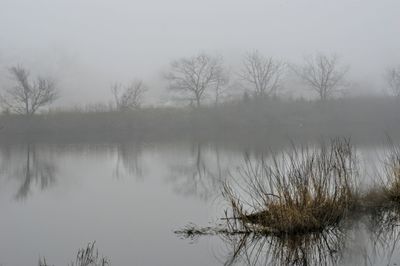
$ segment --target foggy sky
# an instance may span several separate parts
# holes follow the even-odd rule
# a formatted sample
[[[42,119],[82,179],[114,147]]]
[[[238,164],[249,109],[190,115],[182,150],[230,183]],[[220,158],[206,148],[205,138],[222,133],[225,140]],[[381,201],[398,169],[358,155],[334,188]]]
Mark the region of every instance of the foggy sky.
[[[221,53],[234,69],[246,51],[256,49],[267,55],[298,64],[304,55],[316,52],[337,53],[345,63],[351,66],[351,77],[367,91],[383,91],[382,76],[385,68],[400,63],[400,1],[396,0],[196,0],[149,0],[145,1],[121,0],[0,0],[0,83],[2,87],[8,86],[10,80],[5,67],[16,64],[23,64],[38,74],[55,76],[61,90],[61,97],[57,104],[62,106],[108,101],[111,97],[108,86],[115,81],[127,82],[136,78],[142,78],[151,89],[146,101],[157,104],[165,93],[165,84],[162,79],[162,72],[166,70],[170,61],[183,56],[190,56],[200,52]]]

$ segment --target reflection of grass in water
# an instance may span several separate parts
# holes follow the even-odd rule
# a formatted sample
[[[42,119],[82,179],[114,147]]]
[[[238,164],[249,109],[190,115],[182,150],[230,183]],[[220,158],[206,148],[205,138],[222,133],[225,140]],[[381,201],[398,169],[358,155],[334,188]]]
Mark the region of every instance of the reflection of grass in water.
[[[370,238],[372,245],[372,256],[376,258],[379,257],[386,257],[388,261],[386,265],[389,265],[392,257],[396,249],[398,243],[400,239],[400,205],[396,203],[392,203],[378,208],[371,209],[366,218],[366,222],[367,228]]]
[[[346,235],[344,227],[331,228],[323,231],[305,234],[281,235],[270,235],[260,232],[232,231],[223,227],[208,227],[200,228],[193,225],[189,225],[182,230],[174,232],[185,238],[193,239],[203,235],[218,235],[226,243],[229,253],[224,259],[224,265],[244,264],[247,265],[335,265],[341,258],[341,252],[345,245]]]
[[[386,155],[383,162],[384,176],[380,185],[367,191],[363,198],[365,213],[367,216],[367,223],[373,245],[373,250],[376,257],[382,257],[382,253],[386,254],[390,262],[400,239],[400,162],[400,146],[396,146],[390,140],[390,149]]]
[[[231,253],[227,259],[225,265],[241,264],[252,265],[335,265],[340,259],[340,254],[338,251],[344,247],[344,234],[339,230],[335,229],[319,233],[312,233],[305,235],[300,235],[284,236],[280,237],[274,236],[267,237],[259,234],[231,235],[224,235],[223,238],[231,249]]]
[[[95,249],[95,242],[93,242],[88,244],[86,248],[83,248],[79,249],[77,255],[75,259],[75,263],[73,262],[69,265],[72,266],[106,266],[110,265],[110,262],[108,258],[100,256],[97,249]],[[39,262],[38,265],[41,266],[49,266],[51,265],[47,263],[45,258],[39,258]]]
[[[263,159],[257,164],[252,164],[248,158],[245,164],[239,171],[241,181],[236,182],[238,189],[234,189],[230,184],[226,183],[223,191],[223,195],[230,205],[230,209],[227,213],[227,223],[230,228],[250,231],[265,231],[265,233],[281,235],[320,232],[331,226],[338,224],[354,206],[357,199],[354,184],[358,174],[355,154],[348,140],[335,139],[327,146],[323,145],[317,150],[308,148],[298,149],[294,148],[291,153],[287,153],[279,159],[273,158],[272,163],[268,163]]]

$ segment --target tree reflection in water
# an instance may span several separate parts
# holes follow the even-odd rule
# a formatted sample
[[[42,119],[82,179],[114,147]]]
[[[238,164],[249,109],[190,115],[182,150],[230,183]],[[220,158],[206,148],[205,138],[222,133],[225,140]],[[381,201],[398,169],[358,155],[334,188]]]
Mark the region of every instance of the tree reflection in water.
[[[56,172],[56,168],[54,164],[47,160],[42,159],[36,151],[35,145],[27,144],[26,149],[26,162],[22,169],[21,173],[24,177],[24,182],[23,182],[15,195],[16,199],[22,199],[26,198],[29,193],[31,189],[32,185],[38,185],[42,191],[51,185],[55,183],[56,179],[55,176]]]
[[[133,176],[138,179],[142,179],[143,175],[143,171],[141,159],[142,154],[143,150],[143,144],[140,142],[134,143],[121,143],[117,145],[116,150],[117,148],[116,155],[116,163],[114,173],[114,177],[120,178],[126,175]]]
[[[12,150],[7,147],[3,147],[1,150],[2,154],[2,158],[3,174],[11,179],[19,180],[20,182],[18,189],[14,196],[16,200],[22,200],[27,198],[34,186],[36,186],[42,191],[53,185],[56,181],[56,167],[54,163],[37,150],[36,145],[28,143],[24,145],[20,153],[17,152],[18,158],[14,158],[14,152],[19,150]]]
[[[192,146],[191,154],[189,158],[186,158],[179,163],[170,166],[170,175],[169,179],[174,185],[175,192],[185,196],[195,196],[203,200],[207,200],[211,197],[219,194],[221,186],[221,182],[225,179],[229,172],[228,167],[223,167],[221,162],[219,149],[217,145],[211,149],[201,143],[197,143]]]

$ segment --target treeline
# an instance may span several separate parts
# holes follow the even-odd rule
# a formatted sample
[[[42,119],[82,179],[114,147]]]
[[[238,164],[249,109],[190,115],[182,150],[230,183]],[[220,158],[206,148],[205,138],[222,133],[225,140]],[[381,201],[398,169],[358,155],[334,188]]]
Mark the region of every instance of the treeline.
[[[67,142],[92,141],[96,142],[111,141],[122,141],[131,139],[147,141],[180,140],[194,140],[221,141],[241,144],[268,145],[272,142],[305,139],[314,139],[322,137],[344,136],[353,138],[355,142],[360,141],[370,143],[383,140],[387,135],[394,139],[400,137],[400,104],[396,99],[389,97],[365,97],[363,98],[333,99],[322,102],[303,100],[286,100],[270,98],[250,99],[224,103],[217,106],[206,106],[197,108],[185,107],[162,107],[152,108],[148,107],[130,111],[120,112],[113,111],[95,112],[49,112],[29,117],[14,115],[1,115],[0,120],[0,141],[5,142],[26,140],[33,141],[62,141]]]
[[[227,66],[222,56],[202,53],[189,57],[185,57],[172,61],[164,71],[163,78],[169,96],[162,101],[169,102],[168,106],[180,106],[198,108],[205,105],[210,106],[217,106],[222,103],[239,101],[239,99],[250,100],[268,99],[280,97],[284,89],[288,89],[287,84],[288,76],[297,77],[296,87],[306,87],[321,104],[331,99],[342,98],[350,91],[352,82],[348,79],[349,66],[342,63],[338,56],[319,53],[305,57],[301,64],[294,64],[278,60],[270,56],[266,56],[257,51],[253,51],[245,54],[242,58],[240,65],[234,68]],[[28,116],[32,116],[47,107],[63,95],[52,78],[39,76],[32,78],[29,70],[21,65],[9,67],[9,73],[13,81],[13,85],[3,89],[0,95],[0,102],[4,114],[18,114]],[[97,104],[97,109],[124,112],[142,108],[147,91],[151,89],[142,80],[138,79],[126,84],[116,82],[110,86],[110,99],[109,104]],[[384,74],[386,83],[385,88],[389,90],[393,96],[400,97],[400,66],[388,68]]]
[[[179,100],[184,105],[176,105],[152,107],[144,106],[143,101],[145,94],[149,89],[142,80],[137,80],[129,84],[114,83],[109,90],[114,102],[108,105],[98,104],[86,109],[70,109],[66,110],[44,109],[61,96],[55,82],[50,78],[37,77],[32,78],[29,71],[21,66],[13,66],[9,70],[15,85],[4,90],[0,98],[3,109],[0,119],[0,141],[24,139],[67,141],[104,141],[130,139],[157,140],[190,138],[239,142],[265,143],[265,139],[315,138],[321,136],[334,136],[341,135],[363,139],[370,139],[373,135],[382,140],[382,135],[400,136],[400,122],[398,116],[400,109],[400,67],[388,70],[386,74],[387,84],[392,90],[394,96],[348,98],[338,96],[350,86],[347,77],[349,67],[342,64],[337,56],[333,55],[316,54],[306,58],[301,65],[288,64],[263,55],[257,51],[245,54],[240,69],[229,71],[221,56],[202,53],[173,61],[164,74],[172,99]],[[284,99],[279,96],[283,86],[282,84],[288,71],[296,74],[301,82],[317,95],[317,100],[293,99]],[[239,87],[239,93],[232,92]]]

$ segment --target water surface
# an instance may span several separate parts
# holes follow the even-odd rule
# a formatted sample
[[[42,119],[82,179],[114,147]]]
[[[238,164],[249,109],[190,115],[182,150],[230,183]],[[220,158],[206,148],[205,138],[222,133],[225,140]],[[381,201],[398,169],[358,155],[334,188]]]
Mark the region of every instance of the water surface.
[[[29,143],[14,145],[4,145],[0,147],[0,206],[2,213],[0,224],[0,265],[20,266],[37,264],[39,256],[46,256],[48,262],[57,265],[67,265],[75,256],[77,249],[94,240],[100,252],[110,258],[113,265],[222,265],[229,261],[235,249],[235,244],[219,236],[202,237],[198,239],[182,239],[174,234],[174,230],[179,229],[192,222],[203,226],[218,223],[226,205],[220,195],[221,182],[235,173],[237,167],[243,163],[244,154],[249,153],[256,157],[261,152],[205,143],[131,143],[65,145]],[[397,227],[379,236],[379,246],[368,222],[362,222],[345,232],[346,237],[331,241],[337,244],[346,245],[346,249],[328,263],[353,265],[360,263],[370,265],[385,265],[399,262],[400,254],[397,250]],[[367,161],[368,169],[374,169],[382,149],[360,147],[361,161]],[[267,252],[275,242],[268,240],[260,248],[265,259],[256,261],[247,260],[247,264],[275,264],[279,262],[273,253]],[[374,175],[365,175],[365,184],[373,181]],[[246,264],[246,260],[237,259],[233,262],[239,265]],[[319,264],[318,259],[309,264]]]

